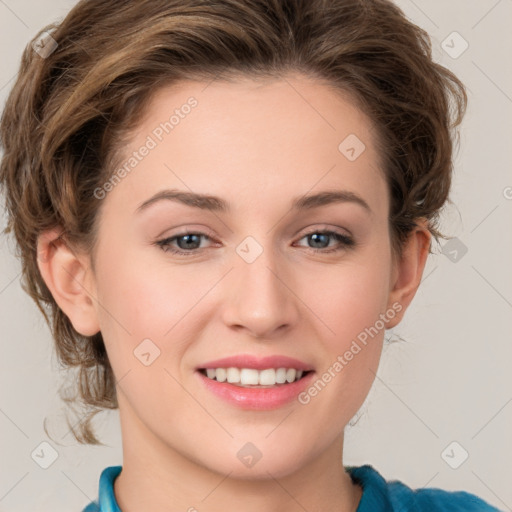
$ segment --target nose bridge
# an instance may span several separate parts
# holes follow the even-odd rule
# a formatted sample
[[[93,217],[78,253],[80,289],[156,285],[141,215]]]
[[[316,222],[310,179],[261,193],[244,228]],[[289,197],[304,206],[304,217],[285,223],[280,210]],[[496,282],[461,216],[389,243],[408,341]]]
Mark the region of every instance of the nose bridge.
[[[226,321],[232,325],[243,326],[254,334],[260,336],[270,336],[273,331],[284,325],[289,325],[297,319],[297,314],[295,298],[286,285],[291,273],[282,271],[286,265],[279,253],[271,246],[271,236],[260,238],[261,242],[254,237],[248,236],[236,248],[236,257],[233,277],[235,281],[233,293],[230,300]]]

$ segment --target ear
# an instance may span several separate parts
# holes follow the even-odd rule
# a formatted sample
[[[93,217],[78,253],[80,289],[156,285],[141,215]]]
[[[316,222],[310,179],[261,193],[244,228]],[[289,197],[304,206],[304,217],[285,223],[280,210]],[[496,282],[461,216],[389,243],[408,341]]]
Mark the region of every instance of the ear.
[[[76,331],[85,336],[92,336],[100,331],[95,305],[96,291],[92,271],[89,267],[89,258],[85,255],[72,250],[62,237],[63,231],[60,227],[43,232],[37,239],[38,266],[41,274],[56,303],[69,319]]]
[[[416,220],[417,226],[410,234],[404,245],[401,257],[394,262],[392,272],[391,287],[388,299],[388,309],[392,307],[392,304],[397,303],[403,306],[393,319],[388,322],[386,329],[390,329],[397,325],[401,321],[419,286],[427,258],[429,254],[431,239],[431,234],[428,229],[427,219],[423,219]]]

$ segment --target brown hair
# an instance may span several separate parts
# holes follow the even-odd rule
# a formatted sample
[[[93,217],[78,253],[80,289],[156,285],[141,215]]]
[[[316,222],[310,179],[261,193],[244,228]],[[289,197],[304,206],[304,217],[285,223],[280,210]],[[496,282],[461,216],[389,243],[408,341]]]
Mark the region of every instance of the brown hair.
[[[100,444],[89,422],[99,410],[117,407],[115,379],[106,354],[101,332],[93,336],[81,336],[57,305],[40,274],[37,263],[36,238],[43,231],[60,225],[65,240],[94,254],[101,203],[93,191],[108,180],[118,156],[117,151],[139,121],[153,94],[160,88],[183,79],[209,80],[239,76],[278,78],[291,70],[319,79],[354,98],[375,125],[391,201],[389,221],[393,254],[398,253],[418,218],[427,218],[432,236],[445,238],[437,229],[440,209],[448,199],[452,169],[452,143],[468,102],[463,84],[447,69],[433,61],[429,34],[407,20],[401,10],[388,0],[164,0],[80,0],[61,23],[43,28],[23,52],[19,75],[5,105],[0,125],[0,140],[4,153],[0,168],[0,182],[5,190],[8,216],[7,234],[13,230],[22,260],[22,285],[43,313],[55,339],[57,356],[64,367],[79,369],[77,397],[64,399],[71,404],[79,399],[89,413],[73,436],[81,443]],[[32,47],[47,30],[58,46],[43,56]]]

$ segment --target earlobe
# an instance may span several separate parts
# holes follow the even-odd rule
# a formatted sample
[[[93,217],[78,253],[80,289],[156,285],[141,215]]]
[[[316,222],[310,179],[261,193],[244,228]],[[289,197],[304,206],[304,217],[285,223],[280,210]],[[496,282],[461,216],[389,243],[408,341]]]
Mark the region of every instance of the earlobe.
[[[388,329],[392,328],[398,324],[402,319],[407,308],[410,304],[415,295],[420,284],[426,262],[429,253],[431,238],[431,234],[427,226],[427,220],[423,219],[417,222],[417,226],[410,234],[407,240],[404,244],[401,258],[395,264],[388,302],[388,308],[397,303],[401,305],[400,311],[387,326]]]
[[[38,267],[43,278],[54,299],[60,308],[70,320],[76,331],[85,336],[91,336],[100,331],[95,304],[95,288],[88,262],[87,257],[79,254],[71,249],[62,236],[62,229],[56,228],[45,232],[40,235],[37,242]]]

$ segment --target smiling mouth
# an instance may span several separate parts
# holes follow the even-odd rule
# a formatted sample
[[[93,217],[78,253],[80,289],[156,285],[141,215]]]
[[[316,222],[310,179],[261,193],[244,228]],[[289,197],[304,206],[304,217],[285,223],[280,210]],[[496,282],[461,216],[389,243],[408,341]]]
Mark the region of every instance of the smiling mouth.
[[[226,369],[222,368],[216,369],[211,369],[201,368],[197,370],[204,376],[217,382],[229,384],[240,387],[251,388],[267,388],[278,387],[297,382],[313,372],[313,370],[305,371],[284,368],[274,369],[270,368],[262,371],[251,369],[242,369],[230,368]]]

